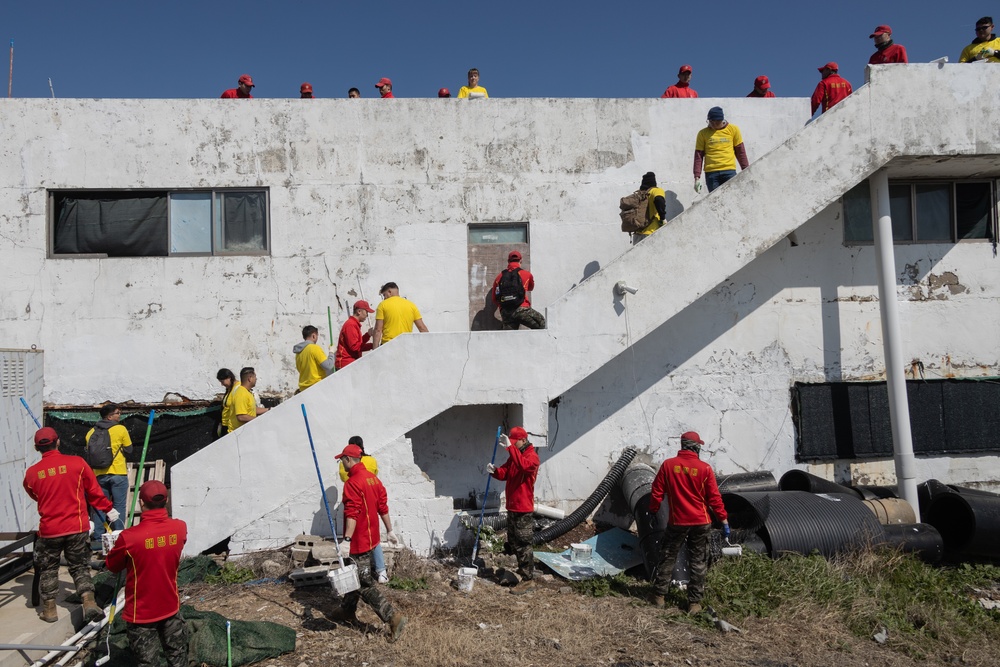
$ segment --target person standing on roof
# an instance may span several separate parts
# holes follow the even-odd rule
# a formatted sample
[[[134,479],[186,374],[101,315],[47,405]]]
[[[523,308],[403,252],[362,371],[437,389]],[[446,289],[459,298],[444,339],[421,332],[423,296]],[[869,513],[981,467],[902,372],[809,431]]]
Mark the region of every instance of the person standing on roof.
[[[381,482],[362,462],[363,452],[357,445],[349,444],[335,458],[341,461],[348,473],[348,479],[343,488],[344,525],[344,536],[340,546],[340,552],[343,557],[351,557],[357,565],[361,589],[346,594],[339,608],[332,617],[335,621],[356,622],[356,612],[359,600],[363,599],[375,612],[383,622],[390,624],[390,641],[397,641],[408,619],[393,608],[390,602],[383,597],[372,574],[375,569],[373,551],[380,543],[379,519],[385,525],[389,543],[398,543],[398,538],[393,531],[388,507],[386,490]]]
[[[353,87],[348,90],[348,99],[361,99],[360,89]]]
[[[394,96],[392,92],[392,80],[386,77],[382,77],[374,86],[378,89],[382,99],[394,99]]]
[[[252,390],[255,386],[257,379],[254,367],[243,367],[240,372],[240,381],[229,394],[227,402],[223,405],[222,420],[227,432],[231,433],[258,416],[267,412],[267,408],[257,406]]]
[[[993,32],[994,25],[992,17],[984,16],[977,21],[975,27],[976,38],[961,51],[959,62],[966,63],[981,61],[996,63],[1000,62],[1000,39]]]
[[[532,308],[529,296],[534,287],[533,276],[528,270],[521,268],[522,253],[513,250],[508,256],[508,266],[496,276],[491,291],[492,302],[499,308],[504,330],[517,330],[522,324],[530,329],[545,329],[545,317]]]
[[[704,165],[705,181],[710,192],[735,177],[737,161],[741,170],[748,168],[748,161],[740,129],[736,126],[726,121],[722,107],[712,107],[707,114],[708,127],[700,130],[697,136],[694,158],[694,167],[695,191],[700,193],[701,187],[700,176]]]
[[[437,93],[438,98],[451,98],[451,94],[449,89],[445,87],[439,89],[438,94]]]
[[[335,361],[333,357],[329,357],[318,343],[319,332],[318,328],[312,325],[307,325],[302,330],[303,341],[293,346],[296,367],[299,373],[299,380],[296,394],[317,383],[324,378],[334,372]]]
[[[851,84],[838,74],[839,68],[836,62],[831,61],[817,69],[821,74],[821,80],[814,91],[811,100],[812,114],[815,114],[817,109],[822,107],[822,114],[850,95],[853,91]]]
[[[746,96],[749,98],[772,98],[776,97],[770,88],[769,78],[765,75],[757,76],[754,82],[754,89]]]
[[[403,334],[411,333],[414,326],[422,333],[427,333],[428,329],[424,323],[420,312],[416,305],[399,295],[399,288],[395,282],[389,282],[382,286],[379,292],[383,299],[376,310],[376,326],[372,337],[374,349]]]
[[[665,460],[652,483],[649,513],[656,515],[666,497],[669,514],[668,525],[661,544],[658,563],[654,572],[653,584],[654,592],[650,601],[657,607],[663,607],[671,582],[676,558],[682,545],[686,542],[688,546],[690,580],[687,588],[688,606],[687,611],[692,614],[700,612],[708,566],[711,519],[709,511],[723,524],[723,533],[728,539],[729,531],[728,517],[711,466],[699,460],[699,454],[704,442],[696,432],[690,431],[681,435],[681,449],[676,457]]]
[[[62,454],[58,449],[60,437],[52,427],[43,427],[34,434],[35,449],[41,454],[41,460],[27,468],[23,482],[24,490],[37,504],[39,522],[33,556],[35,570],[38,574],[40,598],[43,605],[38,617],[45,622],[54,623],[58,620],[56,601],[59,584],[60,557],[64,554],[76,591],[82,599],[85,620],[92,621],[104,618],[104,612],[95,602],[93,583],[90,576],[89,520],[88,505],[107,514],[108,521],[117,522],[120,518],[111,501],[103,493],[91,468],[81,457]]]
[[[125,514],[127,497],[129,488],[126,455],[132,453],[132,442],[127,428],[120,423],[121,409],[117,404],[109,402],[99,409],[100,420],[84,435],[89,461],[95,461],[95,456],[100,456],[99,448],[110,456],[110,462],[105,466],[94,468],[96,479],[105,496],[111,501],[120,516]],[[97,510],[92,510],[91,515],[94,522],[94,539],[99,542],[104,532],[104,514]],[[122,518],[117,521],[109,521],[111,530],[120,530],[125,527]]]
[[[460,99],[471,98],[469,99],[485,98],[489,97],[486,89],[479,85],[480,74],[478,68],[471,68],[468,72],[468,85],[461,87],[457,96]]]
[[[221,99],[252,99],[251,90],[255,86],[251,77],[249,74],[242,74],[238,80],[238,87],[233,89],[227,89],[221,94]]]
[[[342,327],[339,335],[335,361],[335,368],[339,370],[361,358],[363,352],[373,349],[373,345],[371,341],[372,334],[369,330],[362,335],[361,324],[367,320],[369,314],[376,312],[366,300],[357,300],[353,306],[353,314],[349,317]]]
[[[307,82],[300,85],[300,99],[314,99],[313,89],[310,83]]]
[[[665,200],[666,192],[657,186],[655,172],[647,172],[642,178],[639,190],[647,192],[646,219],[648,223],[644,228],[632,234],[632,244],[636,244],[650,235],[663,226],[666,219]]]
[[[905,47],[893,42],[891,28],[887,25],[878,25],[869,38],[874,39],[874,44],[877,50],[869,59],[869,65],[896,63],[908,63],[908,59]]]
[[[661,98],[697,98],[698,94],[694,89],[689,86],[693,71],[691,65],[683,64],[678,73],[678,82],[666,89]]]
[[[525,591],[530,590],[534,572],[533,542],[534,534],[534,487],[540,465],[539,457],[533,446],[528,440],[528,435],[525,429],[521,427],[510,428],[509,436],[501,434],[499,443],[508,451],[509,459],[498,468],[491,463],[487,464],[487,471],[494,478],[506,483],[505,491],[508,514],[507,540],[515,554],[518,565],[517,573],[521,576],[520,590]]]
[[[186,667],[188,663],[188,638],[184,620],[181,616],[177,577],[182,550],[187,538],[187,527],[184,521],[169,517],[166,509],[168,490],[161,481],[151,480],[142,484],[138,494],[143,517],[140,523],[124,530],[117,538],[106,560],[107,569],[114,573],[126,571],[125,602],[122,612],[130,649],[137,659],[139,667],[159,667],[162,647],[168,667]]]

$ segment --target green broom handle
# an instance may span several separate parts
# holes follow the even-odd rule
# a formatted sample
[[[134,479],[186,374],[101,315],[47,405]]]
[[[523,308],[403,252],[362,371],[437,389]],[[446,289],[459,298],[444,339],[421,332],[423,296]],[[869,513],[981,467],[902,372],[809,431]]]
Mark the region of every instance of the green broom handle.
[[[139,495],[144,469],[150,436],[155,414],[155,410],[150,410],[140,462],[137,470],[135,486],[132,500],[127,517],[126,527],[131,527],[134,516],[134,512],[137,500]]]

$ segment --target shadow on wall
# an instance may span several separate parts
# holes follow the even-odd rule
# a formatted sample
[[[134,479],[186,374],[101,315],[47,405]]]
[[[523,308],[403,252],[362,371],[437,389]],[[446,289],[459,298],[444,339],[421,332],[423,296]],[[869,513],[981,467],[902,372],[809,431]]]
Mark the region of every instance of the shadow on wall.
[[[665,190],[665,218],[668,222],[680,215],[685,209],[678,198],[676,192],[669,190]]]
[[[331,536],[331,532],[330,521],[321,496],[318,508],[313,514],[310,530],[310,534],[325,537]],[[326,488],[326,495],[333,518],[336,525],[338,537],[343,535],[343,510],[338,506],[340,502],[339,486],[336,485]]]
[[[499,317],[499,313],[492,301],[491,295],[488,293],[484,295],[483,304],[483,308],[476,313],[473,319],[471,327],[471,331],[497,330],[502,330],[502,323]]]

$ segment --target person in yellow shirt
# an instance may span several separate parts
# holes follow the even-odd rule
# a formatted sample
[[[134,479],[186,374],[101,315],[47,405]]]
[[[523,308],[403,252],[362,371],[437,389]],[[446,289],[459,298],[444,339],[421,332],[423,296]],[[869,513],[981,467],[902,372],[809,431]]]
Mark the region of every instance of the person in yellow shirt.
[[[251,391],[255,386],[257,378],[253,367],[244,367],[240,372],[240,383],[228,395],[222,411],[222,421],[229,434],[248,422],[269,410],[266,408],[257,406],[255,398]]]
[[[993,32],[993,18],[985,15],[976,22],[975,30],[976,38],[961,51],[959,62],[968,63],[979,61],[994,63],[1000,63],[1000,39]]]
[[[742,136],[738,127],[726,121],[722,107],[712,107],[708,113],[707,120],[709,127],[700,130],[697,136],[694,160],[695,191],[700,193],[701,187],[700,176],[704,164],[705,178],[708,191],[712,191],[736,176],[736,164],[739,163],[741,170],[749,167]]]
[[[303,341],[293,346],[293,352],[296,356],[295,361],[299,376],[298,388],[296,394],[317,383],[322,379],[334,372],[334,356],[328,356],[318,344],[319,329],[312,325],[306,325],[302,331]]]
[[[99,429],[105,431],[109,439],[112,460],[108,467],[94,469],[94,473],[100,486],[108,500],[112,502],[121,517],[110,525],[113,531],[123,529],[126,512],[126,501],[128,492],[127,463],[125,456],[132,452],[132,442],[127,428],[120,423],[121,409],[117,404],[109,402],[99,409],[100,420],[85,434],[85,441],[88,446],[95,432]],[[106,520],[105,514],[91,507],[91,517],[94,523],[94,537],[99,545]]]
[[[461,86],[457,98],[462,99],[469,98],[473,99],[482,98],[488,98],[489,96],[486,89],[479,85],[480,74],[478,68],[473,68],[468,71],[468,86]]]
[[[648,192],[646,218],[649,222],[646,227],[632,234],[632,241],[633,245],[644,239],[663,226],[666,220],[665,200],[666,192],[661,188],[657,187],[655,172],[648,172],[643,175],[639,190]]]
[[[411,302],[400,296],[397,284],[393,282],[388,282],[379,290],[383,300],[376,309],[376,326],[372,337],[374,349],[402,334],[411,333],[414,326],[421,332],[429,332],[417,307]]]

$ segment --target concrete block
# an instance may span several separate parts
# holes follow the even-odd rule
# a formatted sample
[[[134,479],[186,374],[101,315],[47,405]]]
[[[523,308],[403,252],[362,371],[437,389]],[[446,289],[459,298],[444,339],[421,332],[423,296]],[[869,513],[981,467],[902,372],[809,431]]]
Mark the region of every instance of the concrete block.
[[[338,545],[332,542],[327,542],[314,545],[311,552],[313,558],[323,565],[328,566],[335,562],[339,562],[338,551]]]
[[[295,546],[302,547],[311,548],[315,545],[324,541],[322,537],[309,534],[300,534],[295,539]]]
[[[303,568],[299,568],[292,571],[289,576],[295,587],[301,587],[317,585],[327,585],[327,574],[331,568],[322,565]]]
[[[309,557],[311,552],[311,549],[307,547],[293,546],[291,549],[291,556],[294,562],[298,564],[305,563]]]

